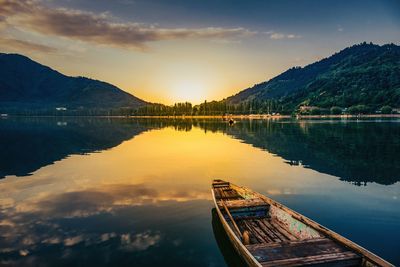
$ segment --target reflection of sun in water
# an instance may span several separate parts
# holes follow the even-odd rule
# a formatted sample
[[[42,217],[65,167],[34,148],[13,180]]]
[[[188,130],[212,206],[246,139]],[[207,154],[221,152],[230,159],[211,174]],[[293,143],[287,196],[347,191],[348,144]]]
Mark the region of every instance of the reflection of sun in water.
[[[176,85],[174,85],[172,89],[173,93],[173,98],[178,100],[181,101],[188,101],[193,103],[197,103],[202,102],[205,97],[205,87],[203,83],[199,81],[193,80],[187,80],[183,79],[179,81],[177,81]]]

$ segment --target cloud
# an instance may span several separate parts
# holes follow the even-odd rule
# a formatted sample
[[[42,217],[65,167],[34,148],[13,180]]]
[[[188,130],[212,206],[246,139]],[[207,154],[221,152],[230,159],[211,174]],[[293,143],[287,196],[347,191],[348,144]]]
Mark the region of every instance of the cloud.
[[[286,38],[290,39],[301,38],[301,36],[299,35],[289,34],[285,36],[287,37]]]
[[[92,43],[103,45],[144,50],[148,48],[148,43],[157,41],[183,39],[219,39],[243,37],[256,33],[241,27],[235,28],[225,28],[217,27],[197,28],[193,29],[187,28],[163,28],[151,25],[134,22],[119,22],[108,13],[97,14],[90,12],[62,8],[52,9],[44,5],[40,1],[34,0],[0,0],[0,18],[3,18],[3,23],[7,23],[18,28],[28,29],[42,34],[59,36]]]
[[[285,37],[285,35],[280,33],[274,33],[270,35],[270,38],[275,40],[284,39]]]
[[[44,52],[48,53],[55,52],[58,50],[56,48],[44,45],[31,42],[27,41],[10,38],[0,38],[0,46],[5,46],[12,49],[33,51],[38,52]]]
[[[289,39],[297,39],[302,37],[299,35],[291,34],[277,33],[279,32],[267,31],[269,32],[265,32],[268,36],[269,34],[270,39],[276,40]]]

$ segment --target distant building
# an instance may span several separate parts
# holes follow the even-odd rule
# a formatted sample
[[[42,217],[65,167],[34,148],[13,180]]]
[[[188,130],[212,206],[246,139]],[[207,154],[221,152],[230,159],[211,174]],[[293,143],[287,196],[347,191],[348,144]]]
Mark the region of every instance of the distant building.
[[[319,108],[315,106],[300,106],[299,109],[300,112],[306,112],[311,111]]]
[[[59,111],[65,111],[68,109],[65,107],[56,107],[56,110]]]

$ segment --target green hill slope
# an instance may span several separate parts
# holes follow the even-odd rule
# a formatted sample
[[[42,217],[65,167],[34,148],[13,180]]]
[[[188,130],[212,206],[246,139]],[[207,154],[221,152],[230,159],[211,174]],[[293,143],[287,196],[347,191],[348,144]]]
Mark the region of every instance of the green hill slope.
[[[300,106],[314,106],[322,108],[330,108],[336,106],[344,108],[360,105],[365,105],[371,112],[386,105],[394,107],[400,107],[400,47],[392,44],[382,46],[363,43],[345,49],[327,58],[304,67],[296,67],[289,70],[268,81],[256,85],[226,99],[227,104],[238,104],[246,102],[253,102],[253,106],[263,108],[262,102],[272,100],[279,109],[285,113],[289,113],[295,110]]]

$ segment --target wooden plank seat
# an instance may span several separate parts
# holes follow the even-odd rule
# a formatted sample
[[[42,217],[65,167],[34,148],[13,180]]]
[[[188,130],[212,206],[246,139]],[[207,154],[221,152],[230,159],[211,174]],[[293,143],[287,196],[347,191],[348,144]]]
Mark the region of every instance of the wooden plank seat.
[[[225,200],[232,199],[240,199],[241,197],[237,192],[229,187],[217,187],[219,188],[214,188],[215,195],[217,199],[227,199]]]
[[[276,266],[289,267],[302,266],[335,267],[352,267],[361,266],[361,257],[356,255],[355,253],[348,251],[350,252],[336,253],[328,254],[324,255],[310,256],[308,257],[296,258],[266,262],[260,263],[264,267],[272,267]]]
[[[260,218],[254,219],[247,219],[239,220],[238,223],[241,232],[247,231],[249,235],[251,244],[264,243],[269,243],[290,241],[299,240],[296,236],[283,227],[276,221],[272,220],[269,218]]]
[[[305,265],[326,266],[358,266],[361,262],[361,257],[355,253],[327,238],[318,238],[314,239],[269,243],[247,245],[246,247],[257,260],[265,267],[278,266],[301,266]]]
[[[259,199],[234,199],[230,198],[226,200],[221,200],[217,202],[220,208],[223,202],[228,209],[229,209],[234,219],[253,218],[263,218],[268,216],[269,206],[270,205]]]
[[[258,198],[254,198],[256,199],[244,199],[232,200],[228,200],[224,201],[225,205],[231,210],[250,207],[255,207],[260,206],[268,208],[269,206],[269,204],[265,202]]]
[[[213,186],[214,188],[223,187],[230,187],[230,183],[228,182],[227,182],[220,180],[216,180],[213,182]]]

